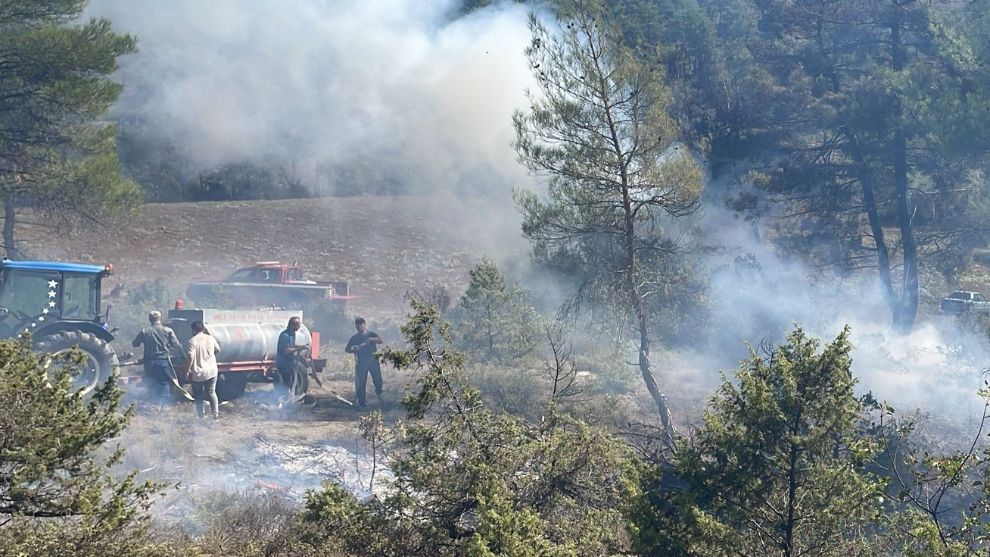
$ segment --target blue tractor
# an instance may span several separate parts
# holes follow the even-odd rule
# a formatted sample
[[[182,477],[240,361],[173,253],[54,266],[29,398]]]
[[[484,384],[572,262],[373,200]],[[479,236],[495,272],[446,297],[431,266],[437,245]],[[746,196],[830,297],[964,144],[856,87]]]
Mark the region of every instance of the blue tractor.
[[[87,393],[111,377],[119,365],[118,359],[110,344],[114,337],[107,327],[107,314],[101,311],[101,280],[112,272],[112,267],[73,263],[3,260],[0,264],[0,338],[14,338],[24,333],[30,333],[35,347],[40,351],[57,354],[76,346],[86,355],[86,361],[75,380],[80,390]]]

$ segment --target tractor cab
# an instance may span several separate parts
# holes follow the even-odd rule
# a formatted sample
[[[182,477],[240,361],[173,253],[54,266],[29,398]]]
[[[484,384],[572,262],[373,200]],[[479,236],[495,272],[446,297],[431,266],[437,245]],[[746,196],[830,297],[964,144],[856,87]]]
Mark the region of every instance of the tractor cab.
[[[105,329],[100,308],[100,299],[102,278],[110,273],[110,267],[81,264],[7,260],[0,263],[0,338],[15,337],[24,332],[34,334],[41,330],[47,330],[53,324],[65,321],[75,321],[91,323]]]
[[[114,337],[107,329],[100,299],[102,279],[113,271],[111,267],[76,263],[2,260],[0,264],[0,338],[14,338],[24,333],[30,333],[37,349],[55,353],[77,346],[87,354],[89,361],[80,379],[82,383],[81,388],[90,389],[109,376],[118,364],[116,356],[108,344]]]

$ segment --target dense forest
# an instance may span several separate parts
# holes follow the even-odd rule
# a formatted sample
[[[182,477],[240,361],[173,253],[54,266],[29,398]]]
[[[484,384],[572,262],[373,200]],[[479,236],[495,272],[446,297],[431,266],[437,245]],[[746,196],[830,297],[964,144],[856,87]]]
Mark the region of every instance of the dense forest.
[[[720,247],[706,226],[715,217],[749,224],[780,258],[814,270],[823,283],[855,279],[879,292],[883,323],[894,336],[909,335],[935,310],[926,283],[955,288],[974,257],[988,247],[990,135],[990,0],[570,0],[499,2],[462,0],[443,12],[452,21],[500,10],[528,10],[528,43],[520,45],[530,82],[523,105],[505,116],[516,161],[540,187],[513,189],[512,201],[532,258],[510,274],[483,253],[454,300],[442,286],[408,293],[410,311],[380,358],[408,383],[398,417],[377,411],[356,417],[354,427],[374,465],[366,497],[330,480],[302,500],[229,498],[198,533],[159,523],[152,512],[160,494],[176,487],[125,469],[120,437],[136,414],[114,380],[84,397],[70,386],[80,355],[47,356],[33,351],[28,337],[0,343],[0,555],[532,556],[609,555],[759,556],[849,555],[976,556],[990,552],[990,448],[985,443],[990,391],[974,392],[983,415],[949,440],[924,414],[891,406],[881,393],[863,392],[853,368],[854,345],[849,325],[831,338],[818,338],[800,323],[750,323],[728,349],[749,354],[717,381],[693,423],[671,409],[665,350],[712,350],[713,333],[733,325],[710,307],[713,272],[703,261]],[[303,164],[279,151],[204,165],[142,113],[115,105],[131,86],[115,79],[122,63],[142,48],[142,36],[119,32],[106,18],[85,19],[88,0],[0,0],[0,195],[4,202],[3,244],[8,258],[24,258],[19,242],[25,216],[67,227],[130,226],[143,204],[340,196],[402,196],[420,193],[401,167],[344,157]],[[726,272],[738,284],[758,282],[765,274],[753,254],[737,253]],[[986,344],[990,323],[978,316],[951,323],[959,335]],[[553,298],[515,281],[520,277],[552,282]],[[491,196],[488,185],[462,195]]]

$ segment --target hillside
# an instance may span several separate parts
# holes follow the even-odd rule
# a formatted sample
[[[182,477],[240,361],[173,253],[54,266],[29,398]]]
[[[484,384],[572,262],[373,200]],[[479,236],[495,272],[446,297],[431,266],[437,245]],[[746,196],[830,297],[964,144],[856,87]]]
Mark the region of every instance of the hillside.
[[[361,297],[351,303],[349,312],[366,314],[378,318],[401,317],[404,312],[404,296],[408,290],[442,284],[456,292],[466,280],[466,271],[483,256],[502,257],[510,250],[525,254],[514,212],[503,217],[487,203],[422,197],[354,197],[271,201],[147,204],[141,216],[111,230],[78,230],[68,234],[29,226],[19,231],[26,253],[35,258],[114,264],[115,275],[104,283],[107,290],[121,283],[127,287],[162,276],[180,293],[191,280],[221,278],[240,266],[262,260],[298,261],[312,278],[349,280],[352,294]]]

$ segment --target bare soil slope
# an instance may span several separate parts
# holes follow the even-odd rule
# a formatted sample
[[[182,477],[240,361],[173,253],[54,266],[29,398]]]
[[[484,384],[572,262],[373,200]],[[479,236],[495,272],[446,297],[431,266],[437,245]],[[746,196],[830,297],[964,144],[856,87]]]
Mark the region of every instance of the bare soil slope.
[[[408,290],[441,284],[456,291],[466,280],[466,271],[482,257],[515,242],[516,249],[524,250],[514,215],[504,219],[486,203],[422,197],[357,197],[268,201],[161,204],[146,204],[142,216],[111,230],[90,230],[67,233],[28,227],[20,232],[25,251],[33,258],[114,264],[115,274],[104,286],[109,289],[117,284],[132,285],[161,276],[182,291],[188,281],[224,277],[239,266],[265,260],[298,261],[312,278],[349,280],[352,294],[361,297],[352,303],[350,313],[362,313],[377,318],[397,318],[405,313],[403,297]]]

